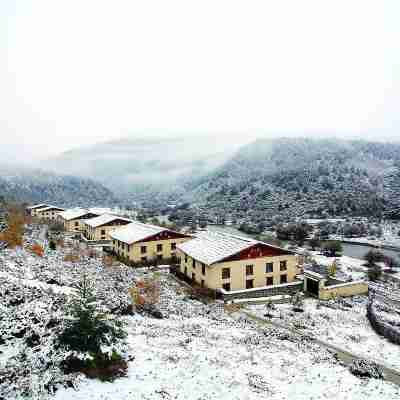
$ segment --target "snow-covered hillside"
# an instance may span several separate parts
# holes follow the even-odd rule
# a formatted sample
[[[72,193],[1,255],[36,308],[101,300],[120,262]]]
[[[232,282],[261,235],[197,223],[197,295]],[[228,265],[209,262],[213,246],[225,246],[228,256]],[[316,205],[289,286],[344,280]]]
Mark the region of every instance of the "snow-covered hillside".
[[[91,258],[81,249],[81,260],[72,263],[64,260],[66,254],[78,250],[68,247],[50,252],[41,229],[34,229],[25,236],[26,243],[40,242],[46,248],[44,257],[38,257],[23,249],[0,251],[0,398],[11,400],[23,395],[32,399],[54,398],[58,400],[193,399],[308,399],[393,399],[400,395],[399,388],[382,380],[361,380],[355,377],[326,350],[304,338],[276,328],[258,325],[240,312],[228,313],[220,303],[204,304],[191,298],[186,289],[164,272],[153,275],[160,281],[161,293],[158,306],[164,317],[156,320],[145,313],[123,316],[128,325],[128,376],[109,383],[86,379],[80,375],[62,375],[58,364],[64,355],[54,348],[54,340],[66,303],[83,273],[94,281],[97,295],[104,309],[112,313],[125,314],[130,301],[128,290],[136,280],[154,274],[145,270],[133,269],[120,264],[105,267],[100,258]]]

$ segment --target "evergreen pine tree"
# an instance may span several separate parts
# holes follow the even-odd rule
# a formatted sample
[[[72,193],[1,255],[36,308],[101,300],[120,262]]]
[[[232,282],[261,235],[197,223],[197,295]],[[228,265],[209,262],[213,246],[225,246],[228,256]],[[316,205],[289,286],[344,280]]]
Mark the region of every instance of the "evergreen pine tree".
[[[68,312],[69,316],[65,322],[65,327],[59,338],[60,344],[68,350],[84,353],[96,358],[103,359],[110,359],[117,355],[115,351],[109,352],[110,349],[115,349],[120,342],[126,337],[122,321],[100,312],[98,303],[93,288],[85,274],[78,286],[78,294],[68,307]]]

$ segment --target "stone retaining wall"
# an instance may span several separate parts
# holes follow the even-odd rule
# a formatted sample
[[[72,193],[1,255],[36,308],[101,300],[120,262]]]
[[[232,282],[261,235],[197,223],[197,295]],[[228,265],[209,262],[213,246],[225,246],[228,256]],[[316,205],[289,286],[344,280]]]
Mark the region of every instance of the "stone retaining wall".
[[[371,324],[374,330],[379,334],[383,336],[391,342],[400,345],[400,330],[393,326],[387,323],[378,317],[374,309],[373,305],[373,301],[370,297],[367,307],[367,317]]]
[[[296,282],[268,287],[263,287],[244,290],[234,291],[226,291],[222,289],[219,289],[221,296],[224,301],[230,301],[234,299],[241,299],[263,297],[267,297],[279,295],[291,295],[303,290],[303,281],[296,281]]]

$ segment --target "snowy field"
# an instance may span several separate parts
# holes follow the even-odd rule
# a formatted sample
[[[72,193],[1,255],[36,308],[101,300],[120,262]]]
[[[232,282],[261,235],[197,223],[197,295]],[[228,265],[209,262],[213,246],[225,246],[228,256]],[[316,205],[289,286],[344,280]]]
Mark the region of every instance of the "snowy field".
[[[62,378],[50,345],[57,314],[62,313],[62,306],[68,299],[83,271],[95,281],[98,296],[106,309],[112,312],[123,311],[129,300],[127,289],[145,274],[145,270],[136,270],[120,265],[109,267],[103,266],[101,260],[84,257],[77,263],[64,262],[65,251],[45,252],[44,258],[35,256],[24,250],[7,250],[0,253],[0,399],[14,400],[23,397],[28,399],[83,400],[170,399],[184,400],[251,399],[294,400],[340,399],[347,400],[376,399],[391,400],[400,397],[400,388],[384,381],[372,379],[362,380],[354,376],[329,353],[320,347],[286,331],[258,325],[239,312],[228,314],[220,303],[206,305],[190,298],[186,290],[165,273],[160,273],[161,297],[158,305],[165,318],[155,319],[147,315],[136,314],[122,317],[127,321],[129,351],[128,376],[111,383],[105,383],[80,376]],[[359,311],[355,308],[342,314],[353,324],[353,331],[368,338],[369,330],[362,324],[358,325],[356,315]],[[340,326],[329,309],[325,310],[331,321],[321,316],[327,336],[331,326],[339,335]],[[57,390],[49,396],[44,390],[50,381]],[[37,334],[34,345],[27,346],[27,338],[32,340],[32,332]],[[381,342],[376,341],[374,355],[380,350]],[[28,241],[39,233],[34,231]],[[347,323],[345,332],[350,333]]]
[[[315,299],[304,299],[304,313],[294,312],[290,304],[286,304],[276,305],[276,310],[272,312],[278,322],[285,322],[288,326],[296,328],[307,334],[311,334],[317,338],[342,348],[357,355],[373,360],[400,371],[400,346],[391,343],[381,336],[375,333],[370,324],[366,316],[366,311],[367,297],[363,296],[359,296],[351,299],[346,299],[346,307],[342,306],[336,302],[320,302]],[[265,306],[257,305],[247,307],[257,316],[263,317],[265,313]]]

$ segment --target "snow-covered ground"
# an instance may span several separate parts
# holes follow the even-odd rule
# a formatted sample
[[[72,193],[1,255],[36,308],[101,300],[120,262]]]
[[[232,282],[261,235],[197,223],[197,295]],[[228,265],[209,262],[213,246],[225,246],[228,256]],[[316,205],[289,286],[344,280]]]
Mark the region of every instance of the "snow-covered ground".
[[[55,381],[60,383],[53,399],[60,400],[193,399],[270,399],[274,400],[345,399],[376,399],[391,400],[400,397],[400,388],[382,380],[361,380],[355,377],[326,350],[300,337],[275,328],[258,325],[239,312],[228,314],[220,303],[207,304],[191,299],[186,290],[166,273],[159,274],[161,294],[158,306],[166,318],[160,320],[138,314],[123,317],[127,322],[129,354],[134,357],[129,363],[128,376],[109,383],[83,378],[76,382],[76,388],[63,387],[69,382],[60,379],[57,364],[43,371],[50,349],[41,348],[42,344],[49,343],[47,326],[51,323],[53,314],[60,312],[73,287],[83,272],[95,281],[98,296],[109,310],[125,306],[128,299],[127,289],[147,272],[143,270],[134,270],[123,265],[103,266],[101,260],[84,257],[77,263],[64,262],[65,251],[46,252],[43,258],[33,256],[24,250],[8,250],[0,253],[0,336],[5,342],[0,345],[0,397],[12,400],[24,394],[30,399],[42,399],[43,382]],[[327,336],[331,324],[337,335],[351,334],[349,326],[353,323],[353,332],[369,337],[369,332],[360,320],[357,307],[349,311],[330,315],[330,309],[326,310],[328,317],[320,317]],[[28,348],[24,341],[33,328],[40,334],[39,347]],[[347,321],[345,330],[341,331],[339,322],[343,316]],[[375,355],[382,343],[376,342]],[[10,371],[15,371],[17,376],[10,376]],[[9,379],[15,386],[6,385]]]
[[[279,322],[283,322],[289,326],[297,328],[306,333],[311,334],[317,338],[339,347],[357,355],[374,360],[389,367],[400,370],[400,346],[391,343],[381,336],[375,333],[370,324],[366,316],[366,308],[367,298],[363,296],[346,299],[347,308],[341,306],[334,308],[339,304],[320,302],[315,299],[305,299],[304,303],[305,309],[303,313],[293,312],[291,304],[284,304],[276,305],[276,311],[273,312]],[[247,307],[258,316],[263,317],[265,313],[265,306],[257,305]]]
[[[167,321],[156,321],[145,318],[131,317],[129,326],[130,342],[134,350],[135,360],[129,364],[129,376],[112,383],[85,380],[81,383],[78,391],[71,389],[61,390],[56,393],[55,400],[101,400],[150,399],[223,399],[227,400],[260,399],[282,400],[287,399],[305,400],[314,399],[392,399],[400,395],[399,388],[377,380],[362,381],[350,374],[346,369],[335,362],[330,354],[315,346],[301,342],[274,329],[261,329],[249,322],[234,317],[214,320],[212,316],[196,316],[192,318],[180,318],[172,315]]]

